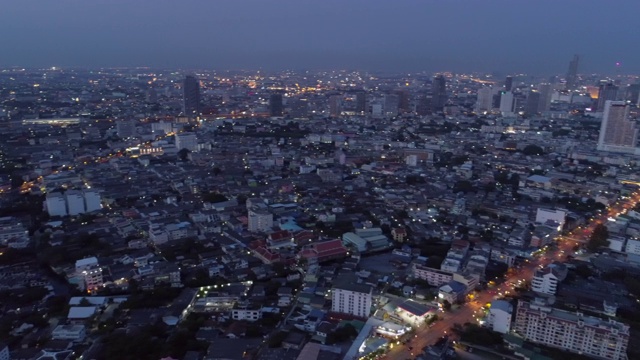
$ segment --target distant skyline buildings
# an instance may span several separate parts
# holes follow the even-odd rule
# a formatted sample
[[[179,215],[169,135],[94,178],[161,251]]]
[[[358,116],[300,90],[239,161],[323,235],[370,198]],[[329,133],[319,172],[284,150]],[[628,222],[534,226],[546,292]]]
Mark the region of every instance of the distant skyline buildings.
[[[636,126],[636,122],[629,119],[630,105],[623,101],[615,101],[607,100],[604,104],[604,108],[603,117],[599,134],[597,149],[607,151],[620,151],[627,147],[631,153],[635,149],[637,144],[638,130]]]
[[[568,90],[572,90],[575,88],[577,80],[578,69],[579,63],[580,58],[579,55],[574,55],[574,56],[571,61],[570,60],[569,66],[565,80],[566,80],[565,87]]]
[[[194,118],[200,115],[201,111],[200,86],[199,81],[196,77],[191,75],[186,75],[183,84],[183,111],[186,116]]]

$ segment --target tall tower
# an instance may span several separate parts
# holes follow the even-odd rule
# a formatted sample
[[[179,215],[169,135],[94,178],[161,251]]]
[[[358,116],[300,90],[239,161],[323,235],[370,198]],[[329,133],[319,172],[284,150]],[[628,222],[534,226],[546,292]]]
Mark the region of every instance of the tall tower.
[[[543,83],[538,85],[538,91],[540,94],[540,100],[538,108],[538,112],[545,112],[550,110],[551,99],[553,94],[552,89],[552,85],[547,83]]]
[[[578,55],[574,55],[573,59],[570,61],[568,71],[566,77],[566,89],[568,90],[572,90],[574,89],[576,85],[578,68],[579,62],[579,57]]]
[[[534,115],[538,113],[541,96],[540,92],[539,92],[535,90],[531,90],[527,96],[526,102],[524,111],[527,116]]]
[[[197,78],[193,76],[189,75],[184,78],[183,84],[183,111],[186,116],[193,118],[199,116],[201,112],[200,97],[200,91],[199,82]]]
[[[478,90],[477,95],[477,100],[475,106],[475,110],[479,112],[484,111],[490,111],[492,108],[493,92],[491,88],[487,87],[483,87]]]
[[[508,92],[504,91],[506,92],[501,92],[500,101],[500,108],[499,106],[500,112],[504,115],[513,113],[515,108],[515,100],[514,96],[512,92]]]
[[[342,96],[340,95],[331,95],[329,98],[329,109],[330,117],[339,117],[341,114],[342,100]]]
[[[444,106],[447,102],[446,81],[445,77],[442,75],[437,75],[434,79],[432,86],[432,106],[434,111],[442,111]]]
[[[356,114],[359,115],[364,115],[366,110],[366,93],[363,91],[358,91],[356,94]]]
[[[277,92],[271,94],[269,100],[269,106],[270,116],[274,117],[278,117],[283,116],[284,111],[283,104],[283,98],[281,93]]]
[[[617,98],[618,90],[618,86],[617,86],[610,82],[599,85],[598,99],[595,110],[598,111],[604,111],[606,101],[615,101]]]
[[[607,151],[609,146],[632,148],[636,147],[638,130],[635,126],[635,122],[628,120],[630,108],[624,101],[613,101],[609,100],[605,102],[603,117],[600,130],[597,149]]]
[[[513,83],[513,77],[511,76],[507,76],[505,80],[505,86],[504,84],[505,90],[506,92],[512,91]]]

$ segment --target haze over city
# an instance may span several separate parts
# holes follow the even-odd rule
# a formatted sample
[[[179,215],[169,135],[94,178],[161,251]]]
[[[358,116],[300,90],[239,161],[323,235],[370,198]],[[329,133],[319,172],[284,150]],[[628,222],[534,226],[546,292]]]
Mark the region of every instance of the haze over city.
[[[609,2],[593,0],[481,1],[454,0],[448,1],[325,0],[321,1],[274,0],[216,1],[64,1],[15,1],[3,3],[0,15],[0,66],[46,67],[50,66],[97,67],[143,66],[169,68],[254,69],[351,69],[396,72],[408,71],[509,72],[544,74],[563,72],[567,58],[574,54],[582,55],[584,72],[614,73],[615,62],[622,62],[622,73],[640,71],[640,49],[636,46],[638,30],[636,15],[640,10],[640,2],[632,0]]]

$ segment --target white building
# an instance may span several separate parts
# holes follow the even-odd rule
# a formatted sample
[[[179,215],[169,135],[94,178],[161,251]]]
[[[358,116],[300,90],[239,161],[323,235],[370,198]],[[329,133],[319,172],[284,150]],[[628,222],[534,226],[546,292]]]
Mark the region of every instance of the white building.
[[[360,317],[365,318],[369,317],[372,306],[372,294],[373,288],[369,285],[345,281],[341,281],[332,288],[332,311],[335,312],[349,314]]]
[[[83,195],[85,207],[85,212],[90,212],[97,211],[102,209],[101,198],[99,192],[95,190],[87,189],[83,191]]]
[[[258,205],[251,207],[248,212],[248,230],[251,232],[263,232],[268,230],[273,227],[273,215],[264,204],[261,207],[259,203]]]
[[[102,270],[98,263],[97,257],[90,257],[82,259],[76,261],[75,267],[75,271],[76,275],[82,278],[83,282],[82,286],[84,286],[83,290],[92,291],[98,288],[103,286],[103,281]]]
[[[513,94],[511,91],[501,92],[500,103],[500,112],[504,115],[510,115],[514,113],[515,107],[515,99]]]
[[[179,151],[183,149],[186,149],[193,152],[198,150],[198,143],[196,134],[192,132],[186,132],[180,133],[175,135],[175,143],[176,147]]]
[[[560,226],[564,225],[566,216],[567,215],[566,211],[557,209],[538,208],[536,214],[536,223],[545,224],[549,219],[559,224]]]
[[[68,340],[72,341],[79,342],[83,341],[86,336],[86,330],[84,325],[81,325],[58,325],[53,331],[51,335],[53,340]]]
[[[68,215],[73,216],[85,213],[85,209],[84,198],[82,192],[75,190],[68,190],[65,194]]]
[[[231,310],[232,320],[237,320],[241,321],[244,320],[252,322],[256,321],[262,318],[262,313],[261,309],[236,308]]]
[[[599,135],[597,149],[607,151],[616,151],[620,148],[635,148],[637,144],[638,130],[635,125],[635,121],[629,121],[630,106],[623,101],[611,101],[609,100],[605,102],[604,112]]]
[[[24,227],[22,223],[15,218],[11,217],[4,217],[0,219],[0,245],[5,245],[13,243],[23,243],[28,244],[29,239],[28,230]]]
[[[562,282],[566,278],[568,270],[564,264],[553,263],[544,268],[535,271],[532,281],[532,290],[535,292],[550,295],[555,295],[558,283]]]
[[[625,252],[631,254],[640,255],[640,240],[636,240],[628,239],[625,248]]]
[[[514,330],[526,340],[535,343],[542,344],[599,359],[624,360],[628,359],[626,352],[629,340],[629,326],[611,319],[606,320],[594,317],[586,316],[578,312],[571,312],[552,308],[537,302],[530,303],[522,300],[518,303]]]
[[[66,203],[65,196],[61,193],[53,192],[46,195],[46,206],[49,216],[67,216]]]
[[[487,316],[485,325],[494,331],[504,334],[510,331],[513,312],[513,306],[507,301],[501,300],[497,300],[492,302]]]

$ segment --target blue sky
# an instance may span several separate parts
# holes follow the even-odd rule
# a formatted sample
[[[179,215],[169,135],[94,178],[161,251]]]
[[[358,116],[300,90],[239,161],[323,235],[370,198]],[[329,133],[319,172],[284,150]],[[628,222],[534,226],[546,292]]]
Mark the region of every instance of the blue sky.
[[[640,0],[388,0],[181,0],[177,1],[161,0],[23,0],[0,3],[0,66],[137,66],[226,69],[355,69],[397,71],[492,71],[540,74],[564,73],[573,54],[582,54],[581,72],[613,72],[615,61],[621,61],[623,73],[640,73],[640,49],[638,45]]]

